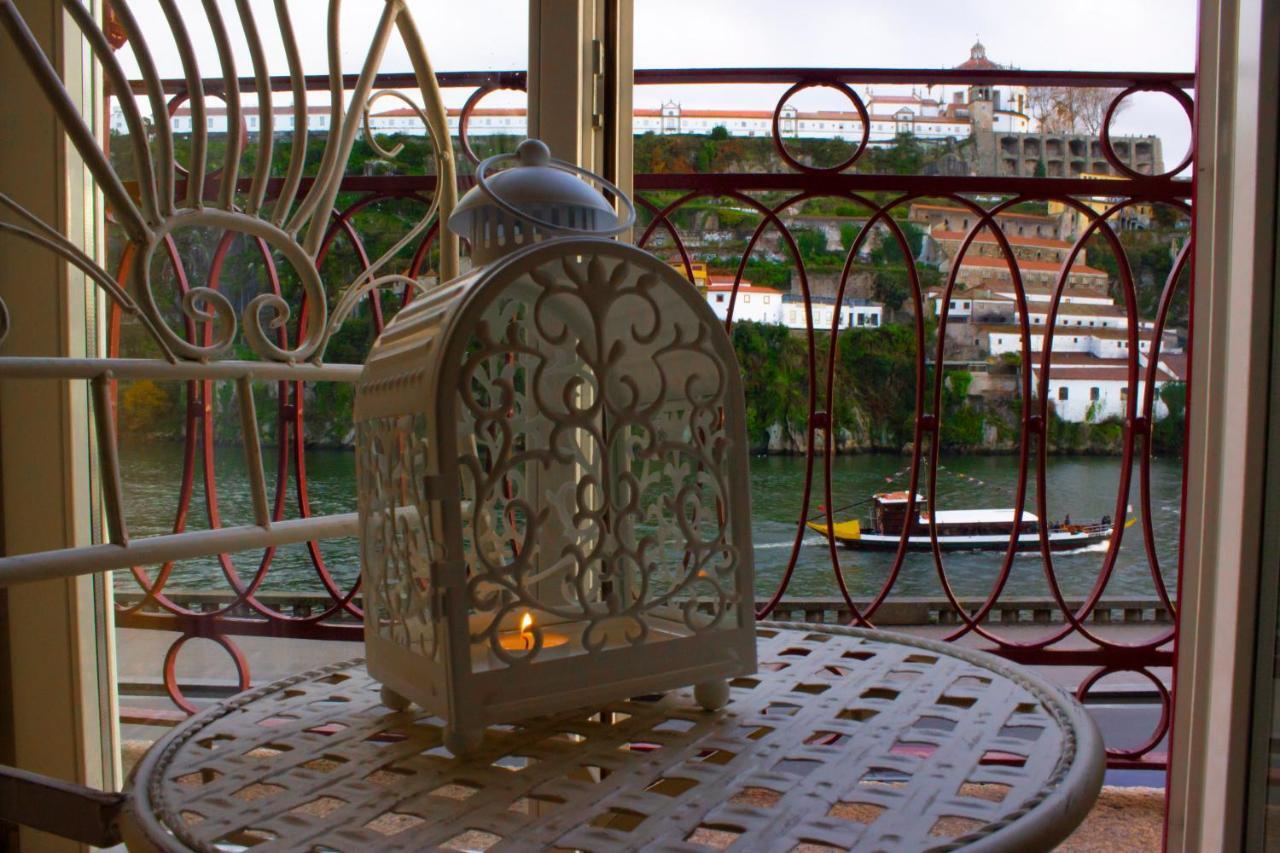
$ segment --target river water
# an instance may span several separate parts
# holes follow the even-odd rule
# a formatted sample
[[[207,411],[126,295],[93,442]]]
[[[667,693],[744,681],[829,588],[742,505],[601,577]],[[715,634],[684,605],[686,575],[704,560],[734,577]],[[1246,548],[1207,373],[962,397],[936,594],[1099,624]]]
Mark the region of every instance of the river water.
[[[755,457],[750,464],[758,595],[772,594],[791,558],[805,477],[803,457]],[[179,445],[134,443],[121,447],[127,519],[134,537],[171,532],[182,473],[182,449]],[[1117,457],[1050,457],[1047,474],[1048,518],[1084,522],[1114,513],[1121,466]],[[1015,456],[943,456],[938,481],[939,509],[1009,507],[1013,502],[1018,467]],[[1157,561],[1172,594],[1178,557],[1181,466],[1177,460],[1156,459],[1151,464],[1151,517]],[[833,506],[864,502],[873,492],[906,486],[898,476],[908,464],[907,456],[870,454],[837,457],[832,462]],[[308,451],[306,457],[308,494],[314,514],[355,511],[354,453],[342,451]],[[233,447],[223,447],[216,454],[217,508],[222,525],[252,524],[250,494],[242,455]],[[1154,596],[1152,571],[1142,540],[1141,522],[1125,530],[1115,571],[1106,591],[1111,596]],[[821,536],[804,535],[787,596],[829,596],[838,594],[829,553]],[[999,572],[1003,552],[946,552],[942,569],[957,595],[985,596]],[[277,549],[262,590],[323,591],[305,544]],[[849,591],[858,598],[878,593],[893,566],[893,553],[836,551]],[[1053,570],[1066,596],[1083,596],[1095,585],[1107,554],[1104,545],[1078,552],[1053,555]],[[941,596],[939,569],[931,554],[909,554],[894,585],[894,596]],[[1004,596],[1039,596],[1051,594],[1041,556],[1035,553],[1016,556]],[[187,560],[174,567],[169,588],[224,590],[230,588],[217,560]],[[318,551],[337,582],[346,589],[358,573],[358,549],[354,538],[321,543]],[[206,494],[199,467],[186,529],[208,528]],[[256,570],[263,555],[241,553],[228,561],[246,579]],[[1127,503],[1142,510],[1136,464]],[[286,515],[297,516],[297,489],[290,480]],[[815,473],[812,509],[823,503],[820,468]],[[137,588],[127,573],[116,573],[120,589]],[[866,503],[835,515],[866,517]],[[274,471],[275,450],[265,449],[268,470]],[[1025,507],[1034,512],[1034,479]]]

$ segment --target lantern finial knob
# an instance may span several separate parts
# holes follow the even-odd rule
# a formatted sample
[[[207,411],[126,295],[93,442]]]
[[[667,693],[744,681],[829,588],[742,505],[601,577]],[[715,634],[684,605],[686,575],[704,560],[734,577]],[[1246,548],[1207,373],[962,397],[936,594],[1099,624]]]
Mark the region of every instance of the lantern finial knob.
[[[550,163],[551,157],[550,151],[547,145],[539,139],[533,138],[527,138],[518,145],[516,155],[519,164],[523,166],[546,166]]]
[[[448,221],[448,227],[471,243],[473,264],[486,264],[536,242],[555,237],[605,237],[622,232],[635,222],[634,204],[617,186],[585,169],[553,157],[546,143],[531,137],[520,142],[515,152],[494,155],[477,164],[475,175],[476,185],[459,201]],[[515,167],[493,172],[493,167],[500,163]],[[615,201],[624,212],[620,217]]]

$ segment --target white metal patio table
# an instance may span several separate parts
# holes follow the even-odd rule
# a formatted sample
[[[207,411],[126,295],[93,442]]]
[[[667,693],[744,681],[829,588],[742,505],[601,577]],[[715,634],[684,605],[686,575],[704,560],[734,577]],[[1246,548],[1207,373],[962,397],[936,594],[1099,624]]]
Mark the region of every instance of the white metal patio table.
[[[489,729],[483,751],[466,760],[455,759],[440,746],[441,723],[415,708],[395,713],[379,703],[379,686],[356,660],[295,676],[220,703],[172,730],[146,754],[133,777],[122,828],[130,848],[346,851],[450,849],[463,850],[803,850],[1050,849],[1083,820],[1101,789],[1105,753],[1096,727],[1080,704],[1034,674],[998,658],[916,638],[859,629],[761,622],[758,674],[733,681],[731,703],[719,713],[702,712],[684,690]]]

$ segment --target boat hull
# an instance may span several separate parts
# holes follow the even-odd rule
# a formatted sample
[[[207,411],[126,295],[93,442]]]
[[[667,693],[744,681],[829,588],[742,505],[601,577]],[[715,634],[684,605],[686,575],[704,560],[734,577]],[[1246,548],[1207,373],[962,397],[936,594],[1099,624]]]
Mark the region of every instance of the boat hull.
[[[982,535],[960,536],[938,535],[937,540],[939,548],[944,551],[975,550],[1006,551],[1009,545],[1010,536],[1006,535]],[[1112,536],[1112,528],[1078,532],[1053,531],[1048,534],[1049,548],[1053,551],[1071,551],[1105,542]],[[897,551],[902,537],[895,535],[864,533],[855,538],[836,537],[837,545],[853,550]],[[1039,551],[1041,547],[1041,538],[1039,534],[1023,534],[1018,537],[1017,551]],[[931,551],[933,546],[930,536],[913,535],[908,538],[907,551]]]

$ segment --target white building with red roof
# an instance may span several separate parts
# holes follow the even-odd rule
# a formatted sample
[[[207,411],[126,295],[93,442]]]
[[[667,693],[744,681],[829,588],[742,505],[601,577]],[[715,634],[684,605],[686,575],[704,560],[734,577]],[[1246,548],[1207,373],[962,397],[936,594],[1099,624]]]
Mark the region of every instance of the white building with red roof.
[[[972,136],[975,112],[973,102],[978,101],[991,109],[991,131],[1024,133],[1032,129],[1026,110],[1026,87],[974,85],[922,86],[888,85],[859,92],[870,116],[869,143],[889,144],[904,132],[928,141],[963,140]],[[673,100],[658,107],[635,108],[632,125],[636,134],[708,134],[719,126],[735,137],[769,137],[772,132],[773,109],[690,109]],[[864,122],[855,108],[804,110],[786,104],[779,114],[780,135],[793,138],[860,140]],[[527,113],[524,107],[506,108],[478,108],[470,114],[468,135],[527,135]],[[389,134],[422,135],[426,130],[415,109],[395,108],[370,115],[370,131]],[[317,132],[329,130],[331,112],[328,105],[307,108],[307,130]],[[971,47],[970,58],[956,68],[1002,68],[987,58],[984,46],[979,42]],[[226,109],[210,106],[205,114],[209,133],[227,133]],[[292,131],[295,118],[290,106],[282,103],[273,114],[275,132]],[[188,108],[181,108],[171,121],[175,133],[190,133],[192,120]],[[110,116],[111,131],[128,133],[123,114],[116,105]],[[257,133],[260,125],[255,106],[245,106],[246,130]],[[454,107],[447,111],[450,131],[457,134],[461,111]]]
[[[847,298],[837,307],[834,297],[811,296],[807,313],[802,295],[793,294],[743,281],[734,290],[734,276],[713,274],[708,277],[709,283],[705,289],[705,297],[718,319],[727,320],[731,304],[733,322],[748,321],[776,325],[784,325],[791,329],[838,330],[879,327],[882,322],[883,305],[860,298]]]
[[[709,275],[709,283],[705,292],[706,298],[716,316],[722,320],[728,319],[730,306],[733,310],[732,317],[734,322],[748,321],[769,324],[778,324],[782,323],[783,291],[742,281],[734,289],[734,275]]]
[[[1058,416],[1064,420],[1074,422],[1096,422],[1112,417],[1123,418],[1127,412],[1131,393],[1135,397],[1136,413],[1141,415],[1144,410],[1148,370],[1148,356],[1140,356],[1130,377],[1130,359],[1121,358],[1069,357],[1054,353],[1049,366],[1046,394]],[[1160,390],[1169,383],[1185,381],[1184,357],[1175,355],[1161,356],[1156,368],[1152,405],[1152,418],[1158,420],[1168,415],[1168,407],[1160,398]],[[1044,371],[1037,358],[1032,363],[1032,382],[1037,394]]]

